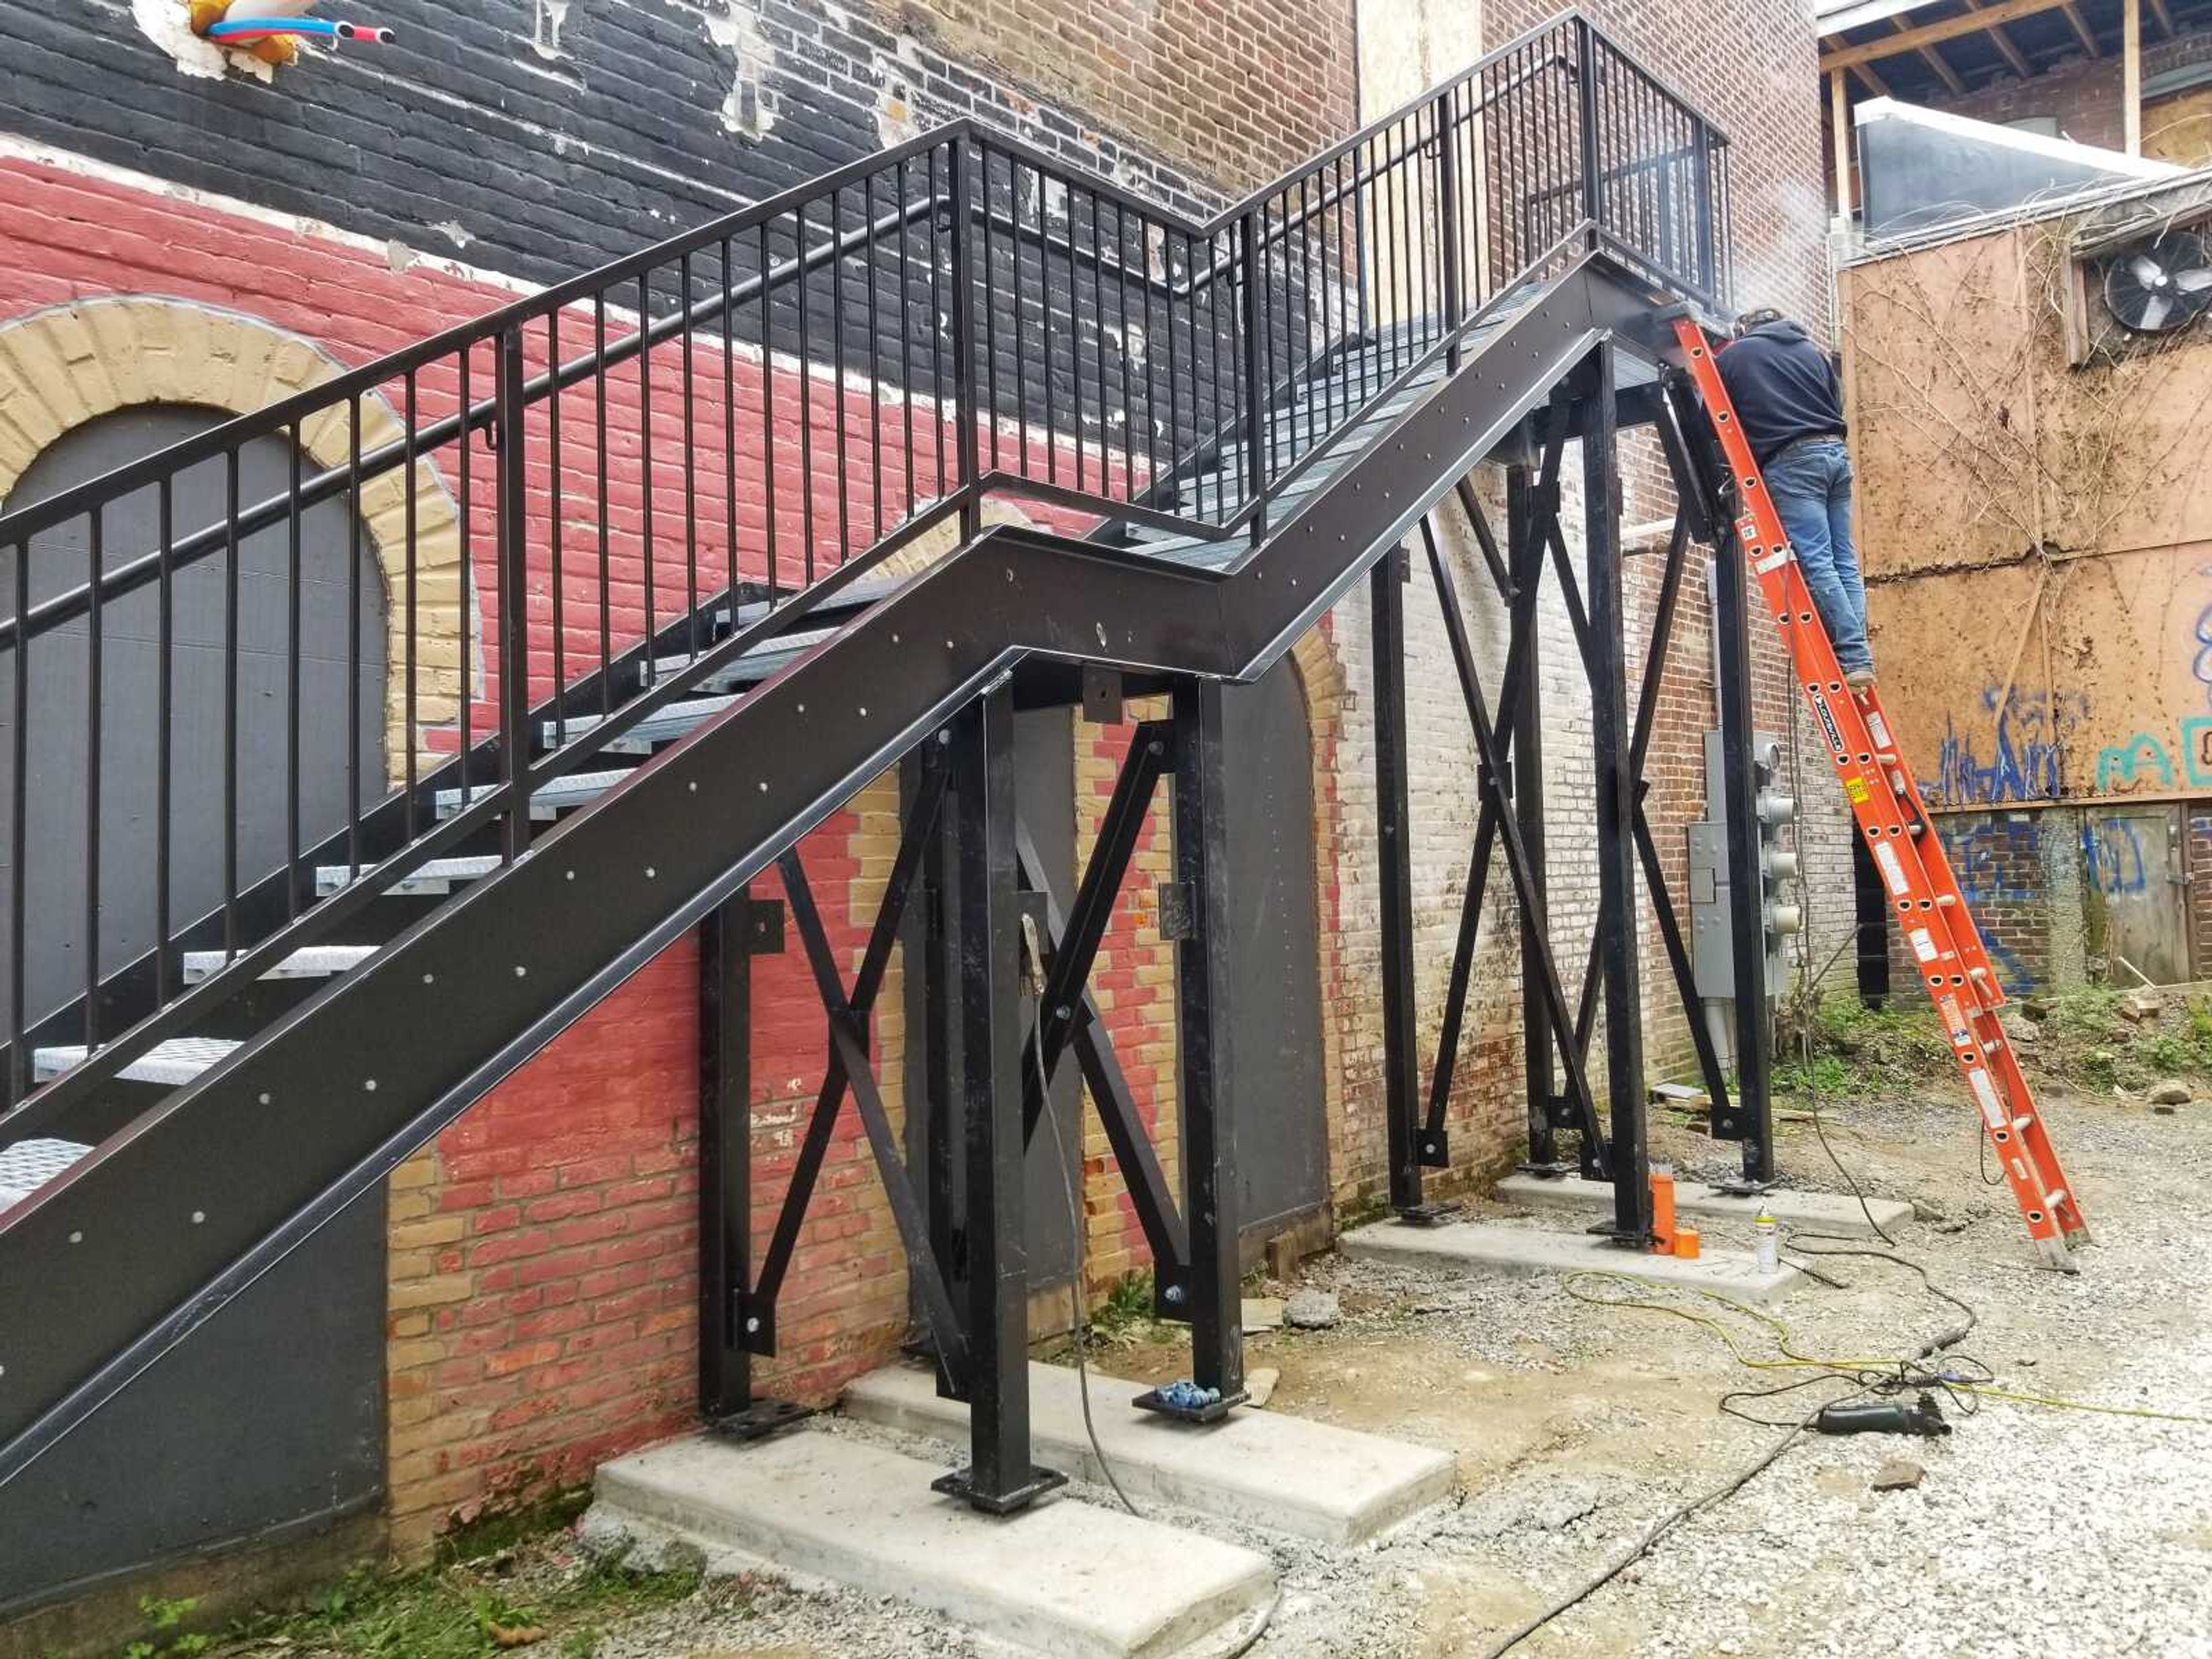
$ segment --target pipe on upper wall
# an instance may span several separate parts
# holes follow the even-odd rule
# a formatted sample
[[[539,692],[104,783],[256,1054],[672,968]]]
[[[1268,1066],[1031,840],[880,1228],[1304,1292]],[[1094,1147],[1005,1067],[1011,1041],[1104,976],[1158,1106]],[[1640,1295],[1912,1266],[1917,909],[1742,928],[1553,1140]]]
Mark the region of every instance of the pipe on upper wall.
[[[327,39],[374,44],[391,44],[396,36],[391,27],[360,25],[350,21],[304,18],[250,18],[233,20],[228,17],[208,27],[205,37],[223,44],[285,35]]]

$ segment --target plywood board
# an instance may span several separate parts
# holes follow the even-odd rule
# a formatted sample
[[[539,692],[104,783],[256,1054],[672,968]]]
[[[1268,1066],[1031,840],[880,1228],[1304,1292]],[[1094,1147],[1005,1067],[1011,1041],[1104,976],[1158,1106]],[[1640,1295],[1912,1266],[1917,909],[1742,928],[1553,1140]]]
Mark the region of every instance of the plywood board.
[[[1862,559],[1870,578],[1869,617],[1884,691],[1932,802],[1960,806],[2057,799],[2212,793],[2212,325],[2068,363],[2065,294],[2072,278],[2063,222],[2008,228],[1847,270],[1842,281]]]

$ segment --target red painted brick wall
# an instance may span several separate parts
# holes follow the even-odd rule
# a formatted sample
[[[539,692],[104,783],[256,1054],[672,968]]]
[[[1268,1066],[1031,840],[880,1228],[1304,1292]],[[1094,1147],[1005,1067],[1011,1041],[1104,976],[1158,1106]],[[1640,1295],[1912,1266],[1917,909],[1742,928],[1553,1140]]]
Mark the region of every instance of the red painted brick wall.
[[[393,1180],[390,1312],[391,1504],[395,1544],[412,1550],[457,1516],[520,1489],[578,1478],[605,1455],[664,1434],[692,1415],[696,1285],[696,950],[689,939],[666,951],[413,1159]],[[378,253],[29,163],[0,166],[14,235],[0,253],[0,317],[107,295],[153,294],[240,313],[297,332],[342,362],[356,362],[490,309],[509,295],[422,265],[396,274]],[[817,1400],[891,1352],[906,1327],[905,1275],[887,1207],[849,1106],[833,1144],[785,1290],[773,1387]],[[821,1076],[827,1042],[818,1003],[793,939],[789,954],[757,963],[755,978],[756,1233],[763,1245]],[[880,783],[806,840],[802,851],[840,959],[855,964],[881,888],[883,839],[896,793]],[[635,385],[617,374],[610,404],[611,609],[616,650],[644,629],[642,473]],[[680,447],[668,443],[657,475],[656,617],[679,615],[686,592]],[[796,378],[778,364],[776,507],[786,581],[797,567],[803,499]],[[1140,1088],[1164,1077],[1157,975],[1122,959],[1116,1012]],[[533,695],[550,689],[551,472],[542,462],[532,474]],[[569,530],[568,672],[597,659],[596,530]],[[589,404],[564,396],[563,494],[589,508],[596,491]],[[736,524],[741,574],[766,572],[765,490],[741,476]],[[495,592],[489,467],[477,456],[471,548],[477,600]],[[711,572],[729,524],[721,481],[709,467],[698,478],[696,537]],[[823,465],[811,481],[823,568],[835,560],[836,472]],[[672,433],[683,385],[678,360],[656,353],[653,396]],[[718,349],[695,376],[702,431],[720,430]],[[873,514],[873,478],[848,470],[844,492],[859,543]],[[416,390],[422,419],[454,407],[454,375],[426,373]],[[814,388],[817,457],[830,455],[836,409],[823,376]],[[889,1019],[878,1048],[886,1096],[898,1107],[898,1032]],[[902,491],[897,412],[884,416],[886,494]],[[741,432],[758,410],[757,358],[739,389]],[[917,423],[921,491],[933,473],[934,425]],[[498,686],[488,675],[471,724],[490,729]],[[1080,516],[1038,508],[1036,521],[1079,531]],[[439,459],[456,494],[461,459],[451,447]],[[870,416],[866,396],[848,394],[848,423]],[[756,446],[740,453],[741,473],[762,464]]]

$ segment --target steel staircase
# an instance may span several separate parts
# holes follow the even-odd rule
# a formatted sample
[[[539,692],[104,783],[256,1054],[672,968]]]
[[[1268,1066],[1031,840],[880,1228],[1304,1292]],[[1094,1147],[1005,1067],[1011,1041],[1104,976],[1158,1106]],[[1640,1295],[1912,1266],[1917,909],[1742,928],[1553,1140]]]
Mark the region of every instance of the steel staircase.
[[[1114,671],[1133,691],[1262,674],[1476,465],[1550,404],[1602,341],[1626,342],[1625,398],[1656,392],[1651,318],[1667,302],[1724,300],[1725,139],[1571,14],[1540,27],[1206,224],[1186,222],[979,127],[948,127],[38,504],[0,514],[0,547],[88,518],[122,496],[323,420],[349,423],[354,461],[179,538],[33,605],[19,551],[16,602],[0,642],[15,664],[15,976],[0,1148],[0,1486],[5,1483],[580,1015],[981,695],[1066,702],[1085,669]],[[53,1009],[23,1005],[26,641],[102,611],[251,534],[278,533],[315,500],[364,501],[380,478],[404,482],[407,616],[415,617],[417,479],[433,460],[457,497],[483,631],[460,636],[458,753],[405,782],[198,918],[159,918],[159,945]],[[640,510],[609,481],[610,429],[628,421],[643,463],[641,624],[611,627],[610,524]],[[1024,498],[1089,523],[1072,533],[982,525],[988,496]],[[901,574],[895,556],[942,525],[955,550]],[[1133,338],[1133,306],[1152,321],[1148,351],[1106,361],[1108,331]],[[844,387],[864,378],[871,401],[849,433]],[[417,629],[405,635],[412,709]]]

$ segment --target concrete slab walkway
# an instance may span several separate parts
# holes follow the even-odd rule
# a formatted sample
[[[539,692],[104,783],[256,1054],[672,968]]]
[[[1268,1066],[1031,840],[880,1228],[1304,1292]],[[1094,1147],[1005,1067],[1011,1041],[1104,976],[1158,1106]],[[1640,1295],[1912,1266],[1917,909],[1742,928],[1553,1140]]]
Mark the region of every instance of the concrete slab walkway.
[[[1785,1264],[1772,1274],[1760,1274],[1749,1251],[1709,1251],[1693,1261],[1622,1249],[1597,1236],[1545,1231],[1504,1223],[1461,1222],[1431,1227],[1390,1220],[1358,1229],[1342,1237],[1341,1248],[1352,1258],[1437,1268],[1480,1268],[1507,1273],[1565,1273],[1583,1270],[1613,1271],[1660,1283],[1708,1289],[1748,1302],[1765,1304],[1778,1301],[1804,1276]]]
[[[1679,1216],[1737,1220],[1748,1224],[1763,1206],[1787,1228],[1803,1231],[1867,1237],[1877,1235],[1852,1195],[1782,1189],[1749,1197],[1732,1195],[1706,1183],[1676,1181],[1674,1206]],[[1574,1176],[1555,1177],[1515,1173],[1498,1182],[1494,1194],[1502,1200],[1533,1206],[1558,1206],[1609,1212],[1613,1201],[1612,1185]],[[1869,1196],[1865,1203],[1883,1229],[1889,1229],[1911,1220],[1913,1210],[1906,1201]]]
[[[921,1605],[1020,1650],[1077,1659],[1215,1659],[1248,1643],[1276,1598],[1272,1565],[1253,1552],[1066,1498],[1048,1498],[1015,1516],[991,1518],[928,1489],[943,1468],[850,1437],[805,1430],[747,1444],[696,1435],[608,1463],[599,1468],[586,1533],[689,1541],[713,1558],[733,1558]]]
[[[1455,1461],[1445,1452],[1278,1413],[1243,1407],[1217,1424],[1200,1426],[1176,1422],[1130,1404],[1145,1385],[1103,1376],[1092,1370],[1092,1416],[1115,1475],[1139,1506],[1148,1498],[1223,1518],[1335,1544],[1356,1544],[1450,1495]],[[903,1364],[871,1373],[848,1388],[842,1408],[856,1419],[957,1443],[967,1434],[966,1406],[937,1398],[931,1372]],[[1073,1369],[1032,1363],[1029,1368],[1032,1440],[1036,1461],[1094,1482],[1103,1479],[1083,1425],[1079,1379]]]

